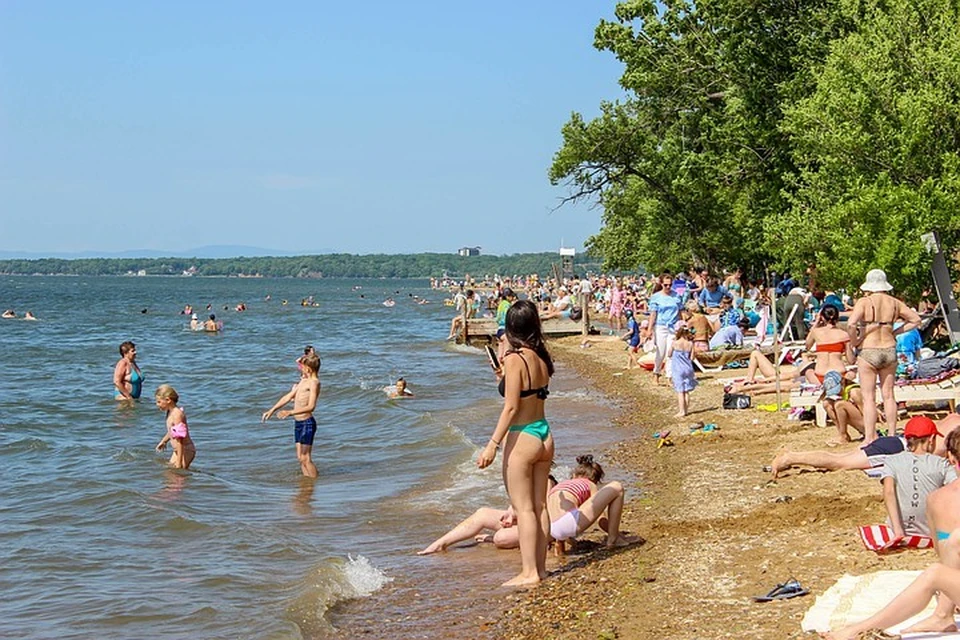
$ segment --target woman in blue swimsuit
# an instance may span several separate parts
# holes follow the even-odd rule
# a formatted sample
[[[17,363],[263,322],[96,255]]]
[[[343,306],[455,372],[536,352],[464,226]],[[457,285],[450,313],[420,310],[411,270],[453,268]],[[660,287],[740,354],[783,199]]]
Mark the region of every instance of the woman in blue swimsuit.
[[[116,400],[130,400],[139,398],[142,390],[143,376],[135,361],[137,353],[135,343],[127,341],[120,345],[119,349],[121,356],[115,367],[113,383],[117,391]]]
[[[544,404],[547,396],[549,379],[555,369],[546,349],[536,306],[529,301],[521,300],[512,305],[506,316],[505,335],[511,348],[503,356],[500,372],[500,392],[504,399],[504,406],[491,439],[478,457],[477,466],[484,469],[494,461],[498,447],[503,446],[503,479],[517,519],[522,565],[520,574],[503,585],[512,587],[536,584],[546,577],[546,557],[550,522],[545,505],[548,477],[554,454],[554,442],[544,414]]]

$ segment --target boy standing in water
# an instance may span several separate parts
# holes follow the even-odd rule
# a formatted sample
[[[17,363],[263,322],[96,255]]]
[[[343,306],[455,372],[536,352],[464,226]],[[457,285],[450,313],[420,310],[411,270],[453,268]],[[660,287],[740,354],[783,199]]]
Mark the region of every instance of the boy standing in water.
[[[298,459],[304,476],[315,478],[319,475],[311,457],[316,427],[316,422],[313,416],[320,390],[318,371],[320,364],[319,358],[314,352],[303,356],[299,361],[301,368],[301,380],[270,409],[261,416],[264,423],[281,407],[294,400],[294,407],[292,411],[282,410],[277,413],[277,418],[282,419],[292,415],[295,419],[295,440]]]

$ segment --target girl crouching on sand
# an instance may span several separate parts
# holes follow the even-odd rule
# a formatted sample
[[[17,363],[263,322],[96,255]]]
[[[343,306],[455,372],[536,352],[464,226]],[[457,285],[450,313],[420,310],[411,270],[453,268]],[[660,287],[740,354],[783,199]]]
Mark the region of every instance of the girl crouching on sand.
[[[563,553],[565,541],[576,537],[599,520],[599,526],[607,532],[606,546],[610,548],[624,546],[637,542],[639,538],[622,535],[619,530],[624,501],[624,490],[622,484],[615,481],[599,486],[604,474],[602,467],[594,461],[592,454],[577,457],[577,466],[571,474],[571,479],[560,482],[549,491],[547,498],[547,507],[551,522],[550,535],[557,543],[557,554]],[[605,511],[608,518],[601,518]]]
[[[195,446],[190,436],[185,413],[177,404],[179,400],[178,393],[169,385],[161,385],[157,390],[155,396],[156,406],[162,411],[166,411],[166,433],[156,447],[157,452],[163,452],[168,441],[172,442],[173,452],[169,462],[174,468],[183,469],[188,469],[196,454]]]
[[[692,360],[693,348],[693,333],[685,324],[681,324],[676,331],[673,343],[669,348],[667,354],[670,359],[672,374],[672,382],[678,398],[678,412],[674,417],[681,418],[687,415],[689,406],[689,393],[696,388],[697,384]]]

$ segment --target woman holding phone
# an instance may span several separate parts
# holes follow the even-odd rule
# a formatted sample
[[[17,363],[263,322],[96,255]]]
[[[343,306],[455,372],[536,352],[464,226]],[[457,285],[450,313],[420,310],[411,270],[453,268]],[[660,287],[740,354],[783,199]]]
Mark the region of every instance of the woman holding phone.
[[[519,587],[536,584],[546,577],[546,557],[550,524],[545,502],[549,473],[554,453],[554,443],[544,412],[545,400],[549,393],[548,385],[554,369],[551,357],[546,349],[537,308],[533,303],[523,300],[512,305],[506,315],[505,334],[509,347],[500,360],[499,390],[504,399],[504,405],[492,436],[477,460],[478,468],[485,468],[492,463],[500,446],[504,447],[502,471],[506,489],[517,520],[522,565],[520,573],[502,586]]]

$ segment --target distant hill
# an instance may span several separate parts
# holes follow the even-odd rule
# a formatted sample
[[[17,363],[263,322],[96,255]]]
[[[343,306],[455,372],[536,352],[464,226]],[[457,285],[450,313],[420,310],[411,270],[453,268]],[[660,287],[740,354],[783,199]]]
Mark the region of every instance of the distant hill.
[[[279,257],[303,255],[307,252],[296,252],[241,245],[208,245],[200,247],[176,251],[139,249],[116,252],[93,251],[77,252],[46,252],[0,251],[0,259],[16,259],[35,260],[49,258],[71,260],[93,258],[127,258],[125,259],[174,257],[183,258],[208,258],[265,257]],[[310,255],[335,253],[334,249],[309,250]]]

